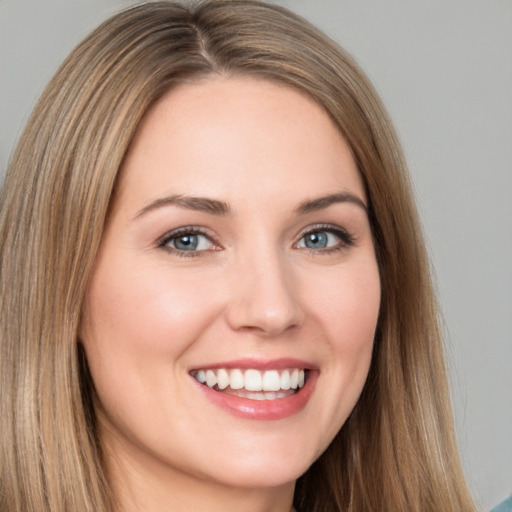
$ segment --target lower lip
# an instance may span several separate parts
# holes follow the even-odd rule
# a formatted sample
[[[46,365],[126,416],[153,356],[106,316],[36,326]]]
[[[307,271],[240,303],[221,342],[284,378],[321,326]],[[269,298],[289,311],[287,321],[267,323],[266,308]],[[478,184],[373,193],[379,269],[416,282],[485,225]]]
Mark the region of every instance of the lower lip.
[[[273,400],[254,400],[216,391],[201,383],[194,379],[196,383],[210,402],[236,416],[248,419],[257,420],[277,420],[287,418],[300,412],[306,405],[314,390],[318,375],[318,371],[309,371],[308,377],[303,387],[298,392],[286,397]]]

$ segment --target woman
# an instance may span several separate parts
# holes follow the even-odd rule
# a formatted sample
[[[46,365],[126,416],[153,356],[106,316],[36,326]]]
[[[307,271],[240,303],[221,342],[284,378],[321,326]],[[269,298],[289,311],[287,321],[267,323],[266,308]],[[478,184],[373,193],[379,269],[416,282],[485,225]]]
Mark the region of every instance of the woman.
[[[376,93],[352,60],[320,32],[284,9],[260,3],[216,1],[186,7],[165,2],[145,4],[112,17],[76,48],[52,80],[32,115],[6,175],[1,205],[2,474],[2,511],[222,510],[371,511],[447,511],[474,510],[461,473],[454,439],[436,311],[424,248],[399,144]]]

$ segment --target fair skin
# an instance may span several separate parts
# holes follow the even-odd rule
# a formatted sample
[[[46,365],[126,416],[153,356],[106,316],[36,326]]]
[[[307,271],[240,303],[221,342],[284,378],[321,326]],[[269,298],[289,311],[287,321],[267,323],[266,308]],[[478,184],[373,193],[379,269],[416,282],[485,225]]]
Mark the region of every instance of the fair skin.
[[[200,511],[291,511],[295,480],[322,454],[347,418],[361,393],[369,368],[380,301],[380,282],[366,207],[364,188],[349,148],[331,120],[313,101],[286,87],[250,78],[214,77],[178,87],[163,97],[143,119],[121,171],[121,179],[88,290],[80,334],[96,388],[99,429],[110,475],[122,512],[195,510]],[[245,388],[235,384],[234,372],[245,377]],[[257,391],[260,377],[272,390]]]

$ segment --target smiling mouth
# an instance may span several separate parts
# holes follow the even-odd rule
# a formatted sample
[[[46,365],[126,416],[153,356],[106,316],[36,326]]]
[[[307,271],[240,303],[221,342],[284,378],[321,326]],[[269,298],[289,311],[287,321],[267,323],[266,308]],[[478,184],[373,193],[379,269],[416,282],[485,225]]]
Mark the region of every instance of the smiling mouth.
[[[197,381],[215,391],[253,400],[274,400],[291,396],[299,392],[307,380],[309,370],[301,368],[292,368],[280,370],[275,369],[263,371],[255,369],[220,369],[204,369],[195,370],[190,373]]]

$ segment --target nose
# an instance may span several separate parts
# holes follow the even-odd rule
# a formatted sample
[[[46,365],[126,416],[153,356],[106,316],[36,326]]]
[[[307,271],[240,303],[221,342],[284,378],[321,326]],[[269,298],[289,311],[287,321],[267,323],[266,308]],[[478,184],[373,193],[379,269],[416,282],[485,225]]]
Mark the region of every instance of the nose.
[[[227,310],[227,319],[231,328],[238,331],[251,331],[260,336],[272,338],[301,325],[304,319],[304,312],[299,303],[295,280],[291,268],[274,252],[270,251],[265,255],[253,255],[238,263],[235,271],[232,275],[232,293]]]

